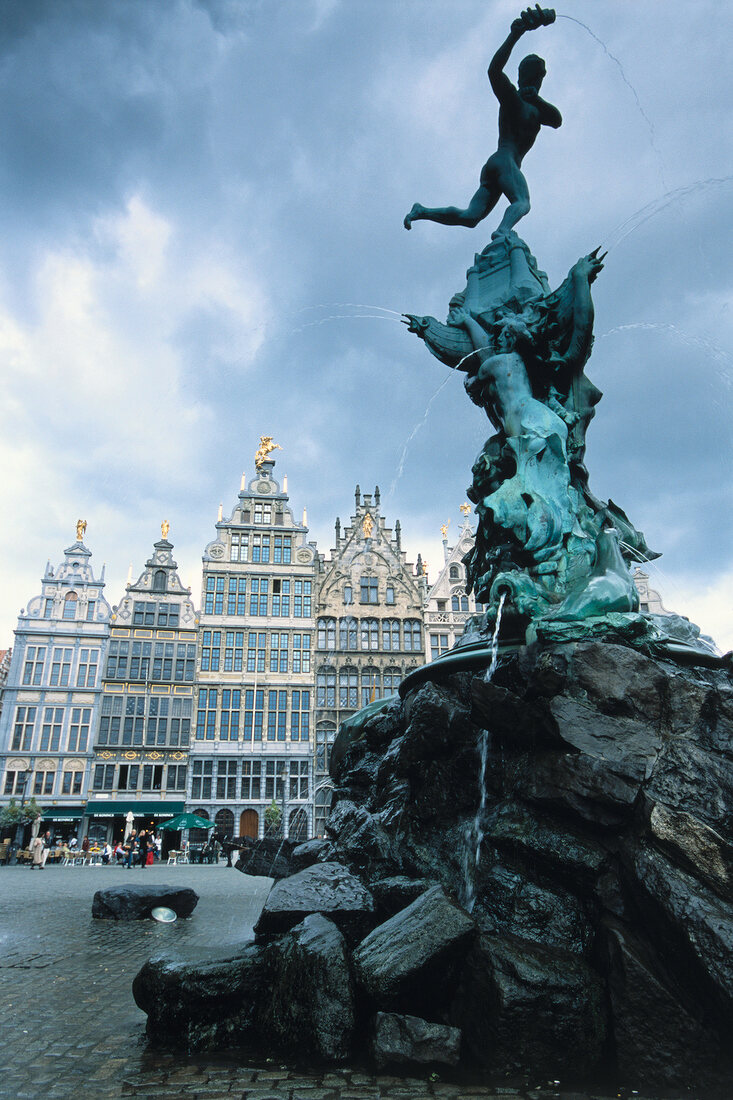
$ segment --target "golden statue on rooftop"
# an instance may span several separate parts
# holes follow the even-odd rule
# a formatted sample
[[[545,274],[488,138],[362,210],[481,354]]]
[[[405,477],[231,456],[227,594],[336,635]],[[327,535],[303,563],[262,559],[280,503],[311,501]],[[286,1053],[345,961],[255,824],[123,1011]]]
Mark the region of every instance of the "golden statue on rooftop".
[[[170,525],[168,521],[164,520],[161,524],[161,533],[163,539],[167,540],[168,534],[170,530]]]
[[[87,528],[87,524],[86,520],[79,519],[76,523],[76,540],[82,542]]]
[[[466,518],[471,512],[471,506],[466,502],[461,505],[459,509]]]
[[[362,522],[362,529],[365,538],[370,538],[374,525],[373,519],[369,513],[366,513]]]
[[[441,533],[443,539],[446,540],[448,535],[448,528],[450,524],[450,520],[449,520],[444,524],[440,527]]]
[[[261,469],[264,462],[272,451],[276,449],[282,449],[279,445],[273,442],[273,436],[261,436],[259,447],[255,454],[255,466],[257,470]]]

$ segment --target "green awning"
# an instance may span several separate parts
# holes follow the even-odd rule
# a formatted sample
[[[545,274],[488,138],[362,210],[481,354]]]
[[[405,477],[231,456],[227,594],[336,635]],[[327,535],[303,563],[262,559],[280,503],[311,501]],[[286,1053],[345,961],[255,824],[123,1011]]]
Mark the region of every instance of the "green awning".
[[[120,801],[102,801],[88,802],[85,811],[85,816],[112,816],[125,815],[130,811],[136,816],[172,816],[182,813],[184,809],[184,802],[119,800]]]
[[[51,807],[44,810],[41,816],[42,821],[67,820],[72,819],[80,820],[85,814],[85,809],[83,806],[69,807],[61,806],[63,807]]]

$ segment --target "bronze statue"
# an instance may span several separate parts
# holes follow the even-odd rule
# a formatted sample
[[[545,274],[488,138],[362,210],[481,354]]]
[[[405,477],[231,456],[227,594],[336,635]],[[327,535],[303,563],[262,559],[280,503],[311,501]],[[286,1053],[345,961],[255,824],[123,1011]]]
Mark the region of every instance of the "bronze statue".
[[[482,168],[479,187],[466,209],[451,207],[427,208],[416,202],[404,220],[404,227],[409,230],[415,220],[430,220],[441,224],[474,227],[491,212],[502,195],[506,196],[510,204],[492,238],[507,235],[530,210],[529,190],[521,168],[523,158],[533,145],[542,125],[559,128],[563,120],[558,109],[541,98],[538,94],[546,72],[544,60],[533,54],[526,57],[519,64],[517,89],[503,71],[513,47],[524,33],[555,22],[555,10],[542,9],[538,3],[534,8],[527,8],[511,25],[510,33],[491,61],[488,71],[491,86],[500,104],[498,148]]]

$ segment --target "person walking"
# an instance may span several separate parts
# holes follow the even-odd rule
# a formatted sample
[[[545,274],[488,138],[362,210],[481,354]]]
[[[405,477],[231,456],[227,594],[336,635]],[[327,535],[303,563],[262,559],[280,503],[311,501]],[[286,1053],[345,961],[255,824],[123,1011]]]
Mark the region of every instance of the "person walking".
[[[125,860],[123,866],[128,869],[132,867],[132,863],[137,847],[137,842],[136,831],[133,829],[124,844]]]
[[[148,836],[147,832],[143,829],[138,836],[139,854],[139,865],[141,869],[146,866],[147,858],[147,854]]]
[[[43,859],[44,851],[44,844],[42,836],[37,836],[33,839],[32,846],[32,858],[31,869],[37,868],[39,869],[43,869],[44,863]]]
[[[50,830],[47,830],[43,836],[43,844],[42,867],[45,867],[49,854],[53,845]]]

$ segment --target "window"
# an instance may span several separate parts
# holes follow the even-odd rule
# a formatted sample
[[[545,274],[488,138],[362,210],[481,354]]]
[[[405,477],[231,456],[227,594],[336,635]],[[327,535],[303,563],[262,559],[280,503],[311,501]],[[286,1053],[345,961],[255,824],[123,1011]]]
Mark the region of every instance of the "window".
[[[287,766],[287,761],[280,759],[276,760],[267,760],[265,763],[265,799],[270,800],[274,799],[278,801],[282,800],[284,795],[284,782]]]
[[[185,682],[190,683],[193,681],[195,672],[195,657],[196,649],[195,644],[180,643],[176,647],[176,659],[174,677],[176,682]],[[133,642],[133,654],[135,644]]]
[[[316,730],[316,770],[319,775],[327,774],[330,756],[330,751],[336,736],[336,727],[328,722],[318,726]]]
[[[206,588],[204,596],[204,610],[207,615],[214,614],[219,615],[223,615],[225,589],[226,579],[224,575],[208,574],[206,580]]]
[[[62,725],[64,711],[63,707],[44,707],[44,719],[42,727],[40,743],[40,750],[44,752],[50,751],[55,752],[59,751]]]
[[[68,620],[72,620],[76,618],[78,598],[76,593],[72,592],[68,592],[64,598],[63,612],[62,614],[64,619]]]
[[[375,651],[379,649],[379,622],[375,619],[365,619],[361,621],[361,649]]]
[[[200,688],[198,695],[198,706],[196,735],[197,739],[213,740],[215,736],[215,731],[217,700],[217,688]]]
[[[164,603],[158,604],[157,623],[158,627],[173,629],[179,627],[180,617],[180,603],[174,603],[168,604]]]
[[[36,771],[34,785],[34,795],[52,795],[55,777],[55,771]]]
[[[154,572],[153,578],[152,591],[158,593],[165,593],[166,589],[166,572],[161,569]]]
[[[378,578],[370,576],[363,576],[360,582],[360,602],[363,604],[378,604]]]
[[[386,589],[385,600],[386,604],[391,605],[395,605],[395,590],[393,585],[387,585]]]
[[[312,613],[311,604],[311,592],[312,582],[308,580],[294,580],[294,606],[293,613],[295,617],[303,617],[310,618]]]
[[[181,699],[174,697],[171,701],[171,712],[169,742],[170,746],[179,746],[184,747],[188,746],[190,738],[190,729],[192,709],[192,698]]]
[[[383,621],[382,626],[382,648],[386,651],[398,651],[400,648],[400,624],[399,620],[388,619]]]
[[[22,797],[25,785],[25,775],[23,772],[10,770],[5,772],[5,780],[3,790],[4,795],[12,795],[16,794]]]
[[[54,648],[49,682],[51,686],[69,686],[72,655],[72,648]]]
[[[151,679],[155,682],[172,680],[173,672],[174,643],[168,643],[156,642],[154,648],[152,675]]]
[[[73,771],[65,771],[62,775],[62,794],[67,795],[77,795],[81,794],[83,777],[83,773],[80,769]]]
[[[241,798],[245,800],[257,800],[261,798],[261,761],[245,760],[242,763]]]
[[[99,764],[95,765],[93,779],[92,787],[94,791],[111,791],[114,786],[115,764],[104,765]]]
[[[110,642],[108,655],[106,675],[106,679],[123,679],[127,678],[130,642],[114,639]],[[144,673],[141,666],[139,679],[147,678],[147,664]],[[147,655],[151,653],[150,643],[148,643]]]
[[[457,594],[453,594],[451,602],[453,611],[468,611],[468,601],[466,596],[461,597]]]
[[[285,673],[288,671],[288,645],[289,637],[287,633],[280,633],[274,632],[271,634],[270,657],[270,671]]]
[[[248,688],[245,691],[244,740],[262,741],[264,703],[264,689],[255,689]]]
[[[293,660],[292,669],[293,673],[310,673],[311,663],[311,638],[310,634],[293,634]]]
[[[456,565],[450,565],[449,576],[451,581],[455,581],[460,580],[461,575],[459,567]]]
[[[270,563],[271,536],[255,534],[252,540],[252,563]]]
[[[87,606],[86,617],[87,621],[93,621],[95,613],[96,603],[94,600],[88,600]]]
[[[135,601],[133,605],[133,625],[151,628],[155,626],[156,606],[156,602]]]
[[[230,560],[234,562],[244,562],[248,561],[249,534],[241,532],[232,532],[231,539],[231,545]]]
[[[144,764],[143,769],[142,791],[155,791],[162,790],[163,782],[163,764],[158,764],[152,765]]]
[[[168,697],[153,696],[148,702],[148,715],[145,742],[147,746],[165,746],[167,741],[169,711],[170,701]]]
[[[293,690],[292,694],[291,717],[291,741],[309,741],[310,699],[310,690]]]
[[[99,745],[118,745],[119,739],[123,702],[123,696],[103,695],[99,732]]]
[[[217,762],[217,771],[216,798],[220,800],[236,800],[237,773],[237,759],[219,759]]]
[[[308,798],[309,762],[306,760],[290,760],[290,775],[289,796],[291,800],[305,800]]]
[[[252,632],[248,634],[247,667],[247,672],[265,672],[266,645],[266,633],[262,632],[256,633]]]
[[[192,797],[195,800],[210,800],[212,796],[213,760],[193,760]]]
[[[292,540],[290,536],[274,535],[273,563],[278,564],[290,564],[292,553]]]
[[[402,677],[398,668],[392,667],[385,669],[383,675],[384,696],[388,696],[397,693]]]
[[[167,774],[167,790],[185,790],[186,784],[186,774],[187,770],[185,765],[168,765]]]
[[[36,706],[20,706],[16,708],[16,715],[13,732],[12,750],[30,751],[32,743],[33,729],[36,716]]]
[[[269,578],[260,578],[254,577],[251,581],[250,608],[250,616],[267,616],[268,612]]]
[[[379,670],[373,667],[369,667],[362,670],[362,695],[361,706],[364,707],[381,696],[380,685],[380,675]]]
[[[244,631],[227,631],[225,637],[224,671],[230,672],[235,671],[241,672],[243,668]]]
[[[353,605],[353,589],[351,584],[344,586],[344,605]]]
[[[125,700],[125,715],[123,728],[122,741],[123,746],[142,746],[143,742],[145,706],[145,697],[129,695]],[[154,744],[155,740],[151,740],[148,744]]]
[[[339,620],[339,649],[346,651],[355,651],[357,648],[357,620],[353,617],[346,617]]]
[[[404,624],[404,649],[408,651],[419,651],[421,648],[421,623],[417,620],[406,620]]]
[[[269,503],[255,502],[254,509],[254,522],[258,524],[270,524],[272,521],[272,505]]]
[[[317,694],[316,705],[320,707],[325,707],[334,708],[336,697],[336,673],[334,669],[326,668],[317,674]]]
[[[136,791],[139,784],[139,765],[120,765],[118,779],[118,790],[127,790]]]
[[[241,689],[222,689],[222,701],[220,723],[220,739],[224,741],[234,741],[238,740],[240,718],[241,696]]]
[[[287,703],[287,690],[269,690],[268,695],[268,717],[267,738],[271,740],[286,741]]]
[[[52,615],[54,602],[53,598],[46,598],[44,604],[44,618],[50,618]]]
[[[213,631],[209,630],[203,630],[202,637],[201,666],[202,671],[218,671],[220,667],[221,643],[222,632],[217,630]]]
[[[26,651],[26,657],[24,665],[23,678],[23,686],[37,686],[41,684],[46,652],[46,647],[29,646]]]
[[[336,622],[335,618],[323,618],[318,620],[317,627],[317,643],[319,649],[335,650],[336,646]]]
[[[246,577],[229,576],[228,581],[227,604],[227,616],[233,616],[237,615],[244,616],[246,613]]]
[[[272,608],[272,615],[277,616],[288,617],[290,613],[290,595],[291,583],[289,579],[273,579],[273,585]]]
[[[88,743],[91,718],[91,707],[73,707],[71,714],[71,720],[69,728],[68,751],[73,752],[86,752]]]
[[[449,645],[449,638],[448,634],[430,634],[431,656],[431,660],[436,660],[442,653],[447,652]]]
[[[79,664],[78,668],[76,686],[79,687],[94,687],[96,683],[99,655],[99,650],[82,648],[80,652]]]
[[[348,708],[356,710],[358,706],[358,674],[356,668],[344,668],[339,671],[339,708]]]
[[[446,611],[446,600],[437,600],[437,609],[440,613]]]

